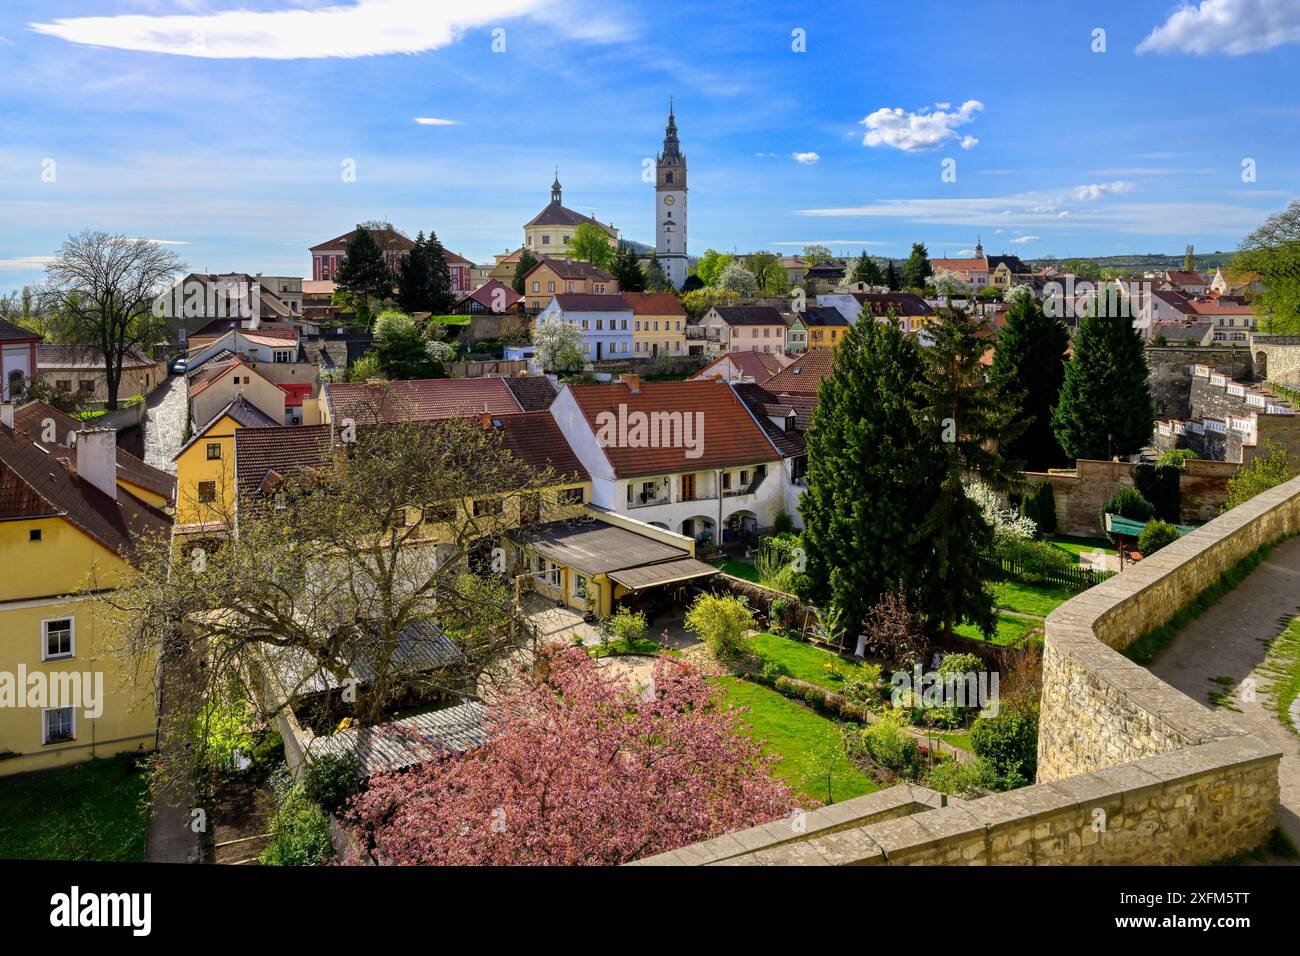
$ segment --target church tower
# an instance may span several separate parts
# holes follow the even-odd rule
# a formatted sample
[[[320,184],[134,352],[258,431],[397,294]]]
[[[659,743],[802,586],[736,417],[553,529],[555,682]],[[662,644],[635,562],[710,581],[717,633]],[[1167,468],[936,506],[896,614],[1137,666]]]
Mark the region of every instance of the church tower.
[[[686,159],[681,152],[671,99],[662,151],[657,158],[656,183],[656,254],[673,287],[680,288],[687,277],[687,172]]]

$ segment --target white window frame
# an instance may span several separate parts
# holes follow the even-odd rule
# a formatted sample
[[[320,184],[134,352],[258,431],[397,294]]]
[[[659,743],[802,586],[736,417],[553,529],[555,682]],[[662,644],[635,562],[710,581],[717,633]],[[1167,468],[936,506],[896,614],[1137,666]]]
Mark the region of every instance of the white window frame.
[[[76,657],[76,627],[75,616],[66,616],[57,618],[45,619],[41,621],[41,661],[46,662],[54,662],[72,659]],[[69,625],[69,645],[70,649],[68,653],[51,656],[48,653],[49,624],[67,621]]]
[[[43,746],[47,746],[75,742],[77,738],[77,719],[75,707],[41,708],[41,738]],[[48,713],[67,710],[71,717],[71,732],[68,738],[55,741],[51,741],[49,736]]]

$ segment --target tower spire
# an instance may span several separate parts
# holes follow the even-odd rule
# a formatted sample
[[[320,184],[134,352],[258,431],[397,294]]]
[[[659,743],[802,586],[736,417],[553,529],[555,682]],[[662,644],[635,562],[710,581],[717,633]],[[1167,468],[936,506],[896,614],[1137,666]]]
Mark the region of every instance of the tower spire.
[[[562,199],[562,188],[558,176],[558,165],[555,168],[555,178],[551,187],[551,203],[560,204]]]

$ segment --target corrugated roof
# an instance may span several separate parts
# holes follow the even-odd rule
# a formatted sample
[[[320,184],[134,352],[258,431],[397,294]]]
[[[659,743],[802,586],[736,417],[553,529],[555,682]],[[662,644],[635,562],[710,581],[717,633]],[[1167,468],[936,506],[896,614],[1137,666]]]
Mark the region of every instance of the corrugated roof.
[[[319,737],[310,741],[306,750],[314,758],[326,755],[352,754],[358,759],[366,777],[427,762],[443,755],[462,752],[479,747],[488,740],[487,709],[479,702],[470,702],[458,706],[411,716],[373,727],[349,728],[327,737]]]

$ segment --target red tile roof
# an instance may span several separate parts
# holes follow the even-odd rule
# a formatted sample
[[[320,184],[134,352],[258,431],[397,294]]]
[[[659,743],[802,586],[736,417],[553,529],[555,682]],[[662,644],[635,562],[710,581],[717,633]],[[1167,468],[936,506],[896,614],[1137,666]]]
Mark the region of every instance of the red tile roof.
[[[48,419],[54,423],[57,443],[45,445],[52,455],[68,461],[75,467],[75,451],[67,445],[69,433],[78,431],[83,424],[61,411],[41,401],[31,401],[15,411],[15,429],[34,441],[40,441]],[[148,465],[119,445],[117,449],[118,478],[123,481],[166,498],[171,502],[175,502],[176,480],[174,476]]]
[[[594,279],[600,281],[611,281],[612,277],[606,272],[585,261],[559,259],[547,257],[541,257],[538,265],[525,276],[530,276],[537,269],[544,266],[550,268],[558,277],[566,279]]]
[[[566,312],[630,312],[630,306],[622,294],[617,294],[557,293],[554,298],[560,309]]]
[[[138,560],[137,546],[146,535],[169,535],[172,519],[119,487],[115,497],[110,497],[74,472],[75,454],[71,459],[19,432],[0,424],[0,518],[33,518],[61,516],[112,552],[132,561]]]
[[[258,493],[264,480],[271,471],[285,477],[308,468],[318,468],[328,460],[331,443],[331,425],[312,425],[308,426],[254,428],[246,427],[235,430],[236,487],[241,498]]]
[[[549,409],[556,396],[556,388],[548,378],[543,375],[523,375],[503,379],[522,407],[526,411],[541,411]]]
[[[500,294],[502,307],[501,311],[508,310],[524,298],[512,288],[496,279],[491,279],[482,286],[462,297],[459,301],[474,300],[491,312],[495,310],[494,298],[497,298],[497,290],[501,290]]]
[[[696,423],[695,413],[703,413],[702,433],[692,432],[691,437],[700,453],[698,457],[689,458],[685,447],[635,447],[615,441],[602,448],[618,477],[623,477],[756,464],[776,460],[779,454],[744,405],[725,382],[676,382],[642,383],[634,394],[627,384],[568,386],[593,433],[599,439],[604,421],[619,421],[621,408],[628,413],[681,413],[684,420],[689,414],[692,430]],[[614,419],[601,418],[602,413],[610,413]]]
[[[830,373],[833,367],[835,352],[829,349],[815,349],[807,352],[762,384],[769,391],[775,393],[806,394],[816,395],[822,380]]]
[[[576,456],[554,418],[546,411],[534,411],[495,419],[501,426],[503,445],[514,457],[537,473],[551,472],[560,480],[585,480],[589,478],[587,470]]]
[[[334,419],[350,417],[366,423],[378,417],[385,421],[420,420],[475,416],[480,414],[509,415],[521,413],[524,408],[502,378],[482,378],[478,379],[444,379],[367,383],[328,383],[322,389]]]
[[[778,372],[789,363],[781,353],[765,353],[749,350],[725,353],[692,375],[690,380],[707,380],[722,373],[714,368],[729,361],[740,373],[758,383],[762,383]]]
[[[646,293],[626,292],[621,294],[632,309],[634,315],[644,315],[659,316],[664,315],[685,316],[686,312],[677,296],[671,293]]]

